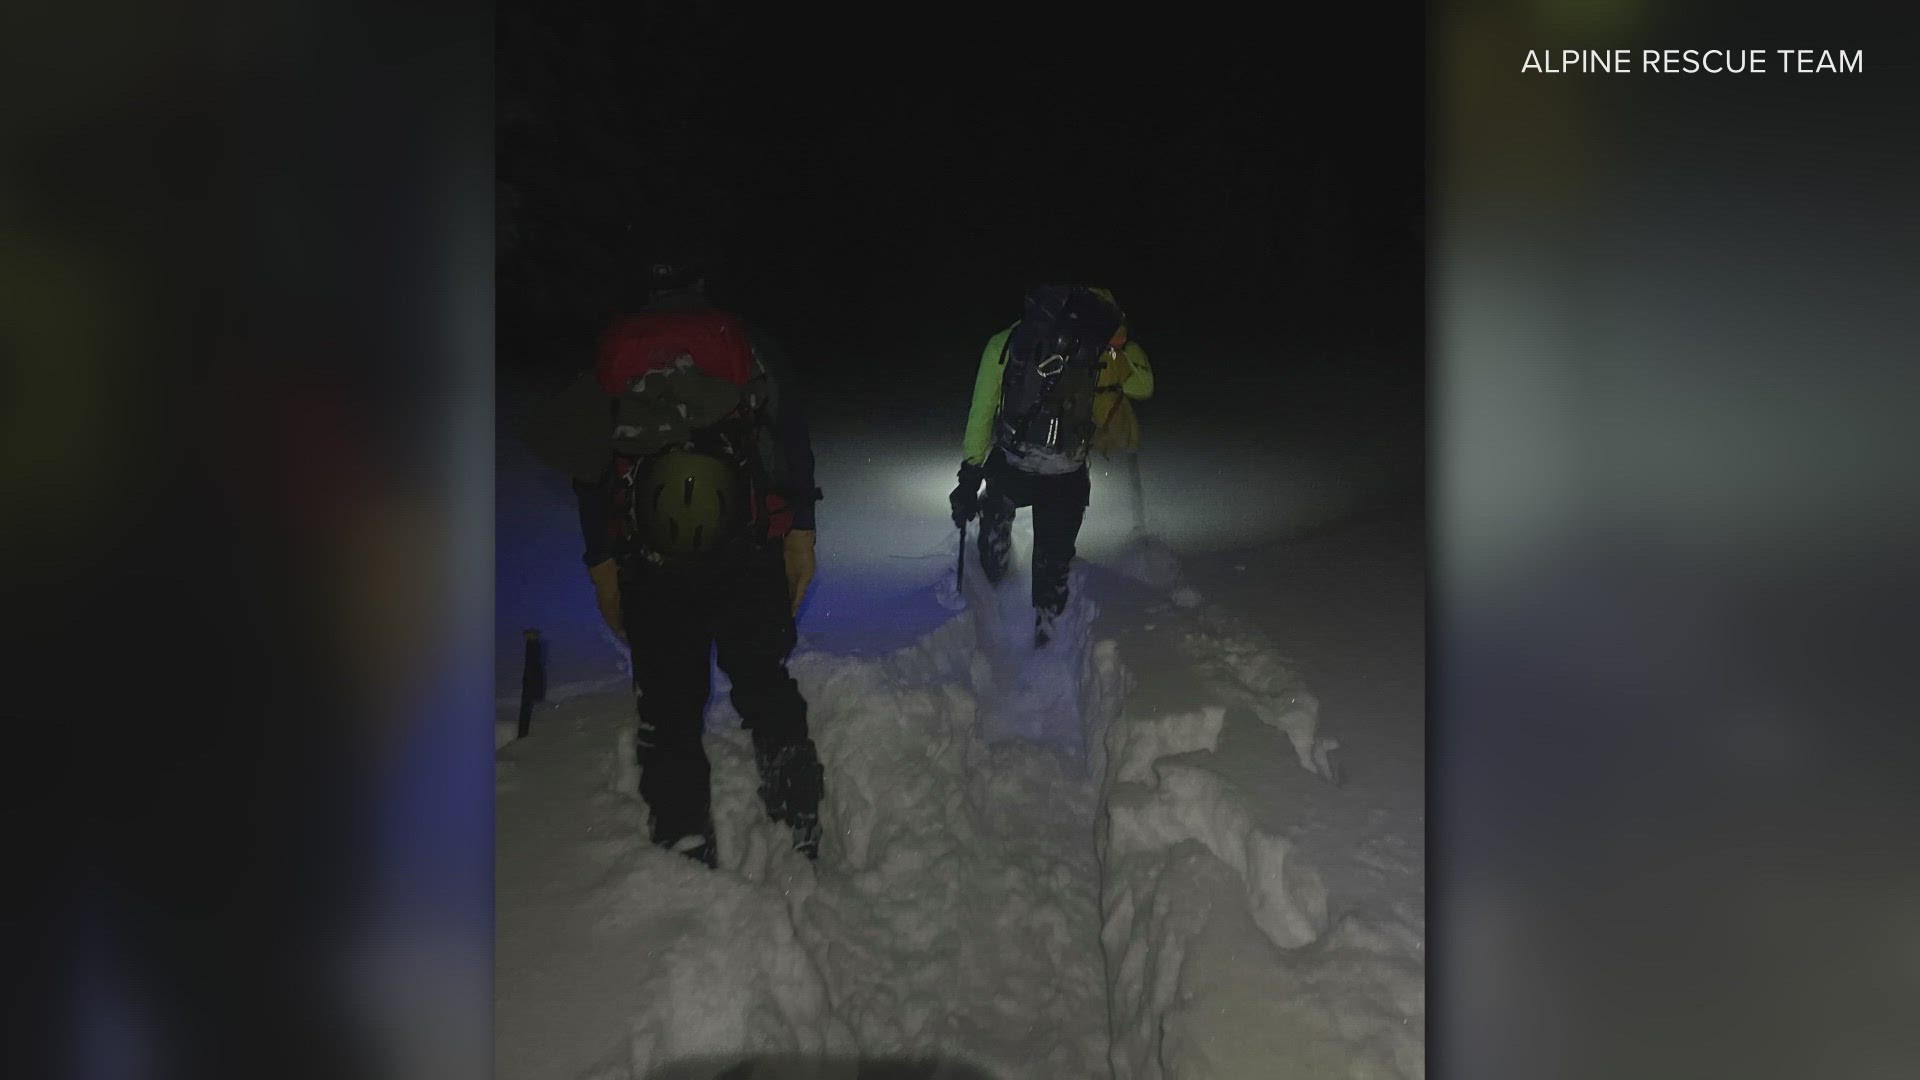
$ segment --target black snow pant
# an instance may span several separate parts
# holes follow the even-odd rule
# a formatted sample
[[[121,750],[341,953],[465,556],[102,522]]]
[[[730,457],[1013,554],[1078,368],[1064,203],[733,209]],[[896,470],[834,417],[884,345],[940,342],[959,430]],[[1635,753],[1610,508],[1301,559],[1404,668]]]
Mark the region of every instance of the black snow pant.
[[[785,664],[797,639],[779,542],[736,541],[701,563],[656,565],[634,558],[623,563],[621,577],[622,613],[632,657],[639,723],[636,745],[642,796],[652,814],[652,841],[665,847],[688,835],[711,834],[710,767],[702,742],[704,711],[711,691],[709,661],[716,646],[718,665],[731,681],[731,700],[751,735],[761,779],[760,795],[773,819],[786,822],[796,813],[816,814],[822,795],[822,770],[808,730],[806,703]]]
[[[1089,471],[1084,467],[1072,473],[1049,476],[1022,472],[1008,464],[997,450],[987,459],[985,488],[980,501],[979,553],[983,570],[990,581],[997,582],[1005,575],[1010,558],[1012,525],[1017,508],[1032,507],[1034,538],[1032,565],[1032,603],[1039,612],[1057,616],[1067,604],[1069,573],[1078,535],[1090,497]]]

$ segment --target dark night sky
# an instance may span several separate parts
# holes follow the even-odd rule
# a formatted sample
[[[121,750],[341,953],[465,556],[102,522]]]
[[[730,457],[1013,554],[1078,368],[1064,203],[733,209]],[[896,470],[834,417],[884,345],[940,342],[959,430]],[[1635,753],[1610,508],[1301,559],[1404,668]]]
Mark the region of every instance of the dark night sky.
[[[628,299],[617,270],[688,240],[724,253],[717,295],[786,339],[813,389],[932,383],[966,390],[982,339],[1016,317],[1021,288],[1037,279],[1074,274],[1114,288],[1163,372],[1163,387],[1225,381],[1239,388],[1308,383],[1397,389],[1403,399],[1420,388],[1423,160],[1422,27],[1418,19],[1284,22],[1286,45],[1251,17],[1133,20],[1086,6],[1069,22],[925,22],[897,10],[895,25],[808,9],[776,16],[701,8],[549,3],[502,10],[498,64],[503,194],[500,294],[502,384],[551,383],[554,371],[578,365],[598,326]]]

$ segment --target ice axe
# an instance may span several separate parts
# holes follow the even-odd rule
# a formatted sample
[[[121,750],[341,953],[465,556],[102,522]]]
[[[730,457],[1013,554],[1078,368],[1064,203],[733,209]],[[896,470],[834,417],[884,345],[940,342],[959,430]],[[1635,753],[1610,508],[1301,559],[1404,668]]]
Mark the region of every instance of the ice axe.
[[[1139,451],[1135,449],[1127,453],[1127,464],[1132,495],[1135,521],[1134,526],[1136,533],[1144,534],[1147,530],[1147,519],[1144,492],[1139,463]]]
[[[529,735],[532,717],[536,705],[544,702],[546,689],[545,647],[538,629],[530,628],[524,631],[525,646],[522,691],[516,738],[524,738]]]
[[[963,596],[965,554],[966,550],[967,530],[967,523],[963,521],[958,525],[959,535],[958,553],[956,567],[956,596]]]

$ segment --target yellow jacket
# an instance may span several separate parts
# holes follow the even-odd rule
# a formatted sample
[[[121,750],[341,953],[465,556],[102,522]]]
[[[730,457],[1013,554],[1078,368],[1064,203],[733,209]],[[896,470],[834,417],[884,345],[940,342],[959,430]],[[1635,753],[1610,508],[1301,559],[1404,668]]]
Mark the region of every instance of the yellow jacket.
[[[1099,382],[1100,393],[1096,397],[1094,414],[1096,431],[1092,447],[1104,454],[1117,450],[1137,450],[1141,434],[1131,401],[1150,398],[1153,391],[1153,375],[1145,350],[1132,340],[1124,320],[1115,338],[1119,345],[1108,349]],[[1097,287],[1094,291],[1118,310],[1120,305],[1109,290]]]
[[[1099,381],[1099,390],[1094,403],[1095,433],[1091,448],[1103,453],[1139,449],[1140,432],[1132,401],[1150,398],[1153,391],[1153,374],[1144,349],[1129,337],[1121,347],[1109,347]]]

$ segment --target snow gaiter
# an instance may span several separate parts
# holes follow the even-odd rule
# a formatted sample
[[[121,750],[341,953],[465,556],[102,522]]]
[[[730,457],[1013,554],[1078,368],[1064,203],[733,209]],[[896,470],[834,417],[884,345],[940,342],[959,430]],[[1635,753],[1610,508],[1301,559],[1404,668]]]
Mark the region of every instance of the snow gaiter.
[[[816,813],[824,793],[824,772],[811,738],[803,738],[797,742],[775,744],[763,739],[757,730],[754,735],[755,760],[761,780],[759,794],[771,819],[788,824],[796,813]]]
[[[978,549],[983,571],[989,582],[997,584],[1006,574],[1010,560],[1015,507],[1013,501],[1005,496],[991,493],[981,503]]]

